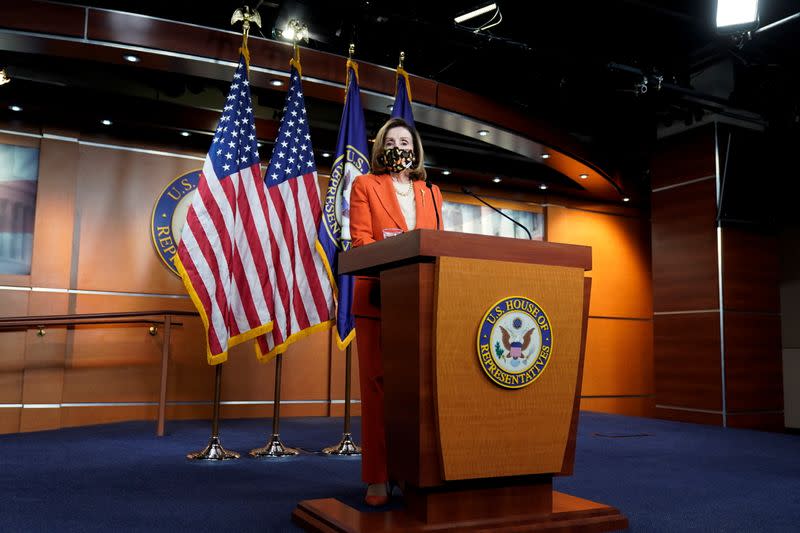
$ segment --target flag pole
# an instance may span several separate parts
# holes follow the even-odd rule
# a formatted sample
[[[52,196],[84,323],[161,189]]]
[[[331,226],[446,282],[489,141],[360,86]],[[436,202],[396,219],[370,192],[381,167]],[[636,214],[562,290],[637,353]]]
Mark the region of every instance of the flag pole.
[[[201,451],[188,454],[186,457],[191,460],[219,460],[238,459],[240,454],[224,449],[220,443],[219,434],[219,419],[221,387],[222,363],[215,365],[215,392],[213,405],[212,432],[208,445]]]
[[[281,392],[282,358],[282,353],[278,353],[275,358],[276,364],[275,377],[274,401],[272,434],[265,446],[250,450],[249,454],[253,457],[261,458],[266,456],[271,458],[278,457],[294,456],[298,454],[299,450],[285,446],[281,440],[279,428],[280,422]],[[303,37],[297,36],[293,41],[293,61],[299,71],[300,57],[300,53],[297,39]]]
[[[351,432],[351,380],[352,358],[352,341],[346,346],[345,361],[345,383],[344,416],[344,425],[342,438],[338,444],[323,449],[322,452],[330,455],[337,455],[352,456],[361,454],[361,448],[354,442]],[[355,45],[350,43],[348,53],[348,62],[352,60],[355,50]]]
[[[282,354],[278,354],[275,359],[276,361],[275,384],[274,405],[272,435],[265,446],[251,450],[249,453],[252,457],[280,457],[297,455],[300,452],[296,449],[287,447],[281,442],[279,431],[280,415],[281,397],[281,382],[282,360]]]
[[[217,460],[238,459],[240,454],[226,450],[222,447],[219,437],[219,418],[221,398],[221,387],[222,363],[217,363],[215,367],[215,389],[212,420],[212,433],[208,445],[201,451],[188,454],[186,459],[195,460]],[[249,69],[249,54],[247,43],[251,22],[260,27],[261,23],[260,13],[256,10],[251,11],[247,5],[234,11],[231,20],[231,26],[242,21],[242,45],[240,51],[244,57]]]
[[[345,364],[345,375],[344,426],[342,438],[338,444],[323,449],[323,452],[330,455],[341,455],[348,456],[361,455],[361,448],[357,446],[352,437],[351,430],[351,379],[352,357],[352,342],[346,347]]]

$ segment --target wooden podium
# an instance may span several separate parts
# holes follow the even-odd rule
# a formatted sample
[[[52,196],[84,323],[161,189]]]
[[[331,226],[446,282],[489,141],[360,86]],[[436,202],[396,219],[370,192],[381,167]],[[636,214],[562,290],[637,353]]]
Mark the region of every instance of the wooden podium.
[[[389,477],[401,485],[405,506],[404,510],[362,512],[332,498],[301,501],[293,513],[293,520],[309,531],[379,532],[384,531],[609,531],[627,528],[627,519],[615,508],[553,491],[552,476],[572,474],[591,283],[583,274],[592,267],[590,247],[426,230],[417,230],[340,254],[339,273],[380,276],[387,446]]]

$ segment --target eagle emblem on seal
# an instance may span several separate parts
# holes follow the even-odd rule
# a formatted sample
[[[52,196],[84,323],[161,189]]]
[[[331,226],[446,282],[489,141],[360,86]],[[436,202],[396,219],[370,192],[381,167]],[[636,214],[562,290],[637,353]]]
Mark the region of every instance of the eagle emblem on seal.
[[[553,352],[553,329],[549,317],[538,303],[524,296],[510,296],[498,301],[489,308],[479,326],[477,340],[478,362],[491,381],[504,388],[517,389],[527,386],[537,379],[547,367]]]

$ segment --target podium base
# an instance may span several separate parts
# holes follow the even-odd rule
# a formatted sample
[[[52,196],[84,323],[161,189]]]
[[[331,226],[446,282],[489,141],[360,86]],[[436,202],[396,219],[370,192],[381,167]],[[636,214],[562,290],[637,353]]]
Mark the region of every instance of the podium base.
[[[508,516],[430,524],[417,520],[404,510],[381,512],[362,512],[332,498],[301,501],[292,513],[293,522],[309,532],[379,533],[393,531],[402,531],[406,533],[420,532],[505,531],[522,532],[529,531],[593,533],[622,530],[628,528],[628,520],[616,508],[559,492],[552,491],[552,513]]]

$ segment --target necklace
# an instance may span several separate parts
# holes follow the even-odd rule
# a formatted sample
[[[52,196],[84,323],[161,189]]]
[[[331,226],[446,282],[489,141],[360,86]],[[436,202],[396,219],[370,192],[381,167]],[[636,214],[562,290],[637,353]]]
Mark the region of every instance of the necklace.
[[[413,182],[409,181],[405,187],[397,181],[393,179],[393,183],[395,190],[398,195],[403,197],[407,196],[412,192],[413,186]]]

